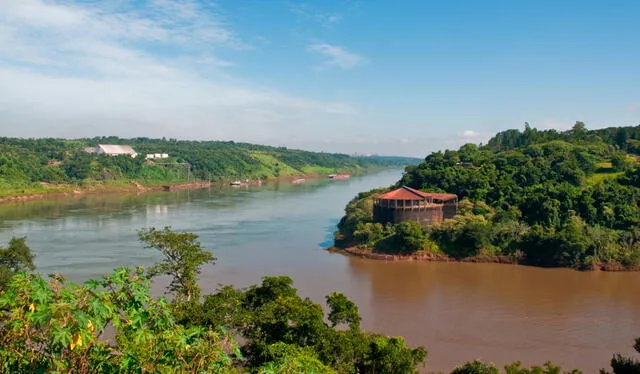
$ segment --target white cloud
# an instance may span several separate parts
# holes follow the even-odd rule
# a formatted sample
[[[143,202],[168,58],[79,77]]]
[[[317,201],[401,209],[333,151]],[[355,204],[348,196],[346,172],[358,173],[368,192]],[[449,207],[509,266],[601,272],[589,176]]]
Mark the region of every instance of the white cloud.
[[[468,139],[476,138],[480,136],[481,135],[477,132],[472,130],[467,130],[460,134],[460,137]]]
[[[6,136],[45,136],[78,137],[110,134],[124,136],[168,136],[182,138],[221,138],[260,142],[268,137],[279,136],[304,129],[313,137],[320,123],[341,124],[358,112],[347,103],[310,100],[269,88],[257,87],[234,78],[227,69],[234,63],[218,56],[220,52],[247,53],[248,46],[224,22],[214,4],[192,0],[150,0],[146,2],[113,1],[107,2],[74,2],[67,0],[0,0],[0,132]]]
[[[455,137],[445,137],[441,140],[440,147],[447,149],[456,149],[465,144],[471,143],[476,144],[484,143],[491,138],[492,134],[485,132],[480,132],[473,130],[466,130],[461,133],[459,133],[457,138]]]
[[[335,67],[346,70],[354,68],[364,63],[365,59],[361,56],[354,53],[350,52],[344,47],[337,46],[324,43],[316,43],[308,46],[308,51],[319,54],[325,57],[326,59],[320,67],[323,68],[331,68]]]

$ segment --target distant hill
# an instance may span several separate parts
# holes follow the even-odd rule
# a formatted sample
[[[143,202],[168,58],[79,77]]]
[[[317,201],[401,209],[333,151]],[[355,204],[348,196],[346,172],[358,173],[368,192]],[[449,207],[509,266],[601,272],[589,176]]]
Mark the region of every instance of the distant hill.
[[[170,183],[188,180],[203,180],[220,181],[234,179],[260,179],[311,174],[326,174],[359,170],[370,168],[403,167],[409,164],[416,164],[421,160],[412,158],[383,156],[357,157],[335,153],[323,153],[229,141],[190,141],[170,139],[95,137],[97,138],[72,140],[48,138],[33,139],[13,138],[0,138],[0,196],[32,192],[43,188],[44,184],[58,185],[133,180],[142,183]],[[95,147],[99,144],[124,145],[131,146],[138,156],[134,158],[127,155],[110,156],[88,153],[84,148]],[[145,160],[146,154],[159,154],[167,157]],[[125,147],[111,147],[115,149],[129,149]]]
[[[384,156],[374,155],[372,156],[354,156],[354,158],[365,164],[370,165],[376,165],[382,167],[397,167],[402,168],[406,166],[413,165],[417,165],[424,160],[421,158],[408,157],[394,156]]]
[[[512,129],[500,132],[490,139],[487,145],[490,149],[497,150],[503,150],[514,149],[530,145],[542,143],[554,140],[560,140],[572,143],[596,143],[601,142],[618,147],[620,150],[627,151],[631,153],[640,153],[640,126],[611,127],[593,130],[588,130],[583,122],[576,122],[572,129],[567,131],[558,131],[553,129],[543,130],[539,130],[530,127],[527,122],[523,131]]]

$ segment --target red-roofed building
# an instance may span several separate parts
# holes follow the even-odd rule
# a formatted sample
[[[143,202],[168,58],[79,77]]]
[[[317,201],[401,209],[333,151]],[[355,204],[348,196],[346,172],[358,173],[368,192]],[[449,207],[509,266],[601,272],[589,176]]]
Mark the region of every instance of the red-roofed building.
[[[400,188],[374,197],[374,218],[376,222],[385,223],[398,223],[407,220],[413,220],[419,222],[422,226],[427,226],[442,222],[445,219],[455,218],[458,200],[457,195],[442,193],[427,193],[405,186]]]

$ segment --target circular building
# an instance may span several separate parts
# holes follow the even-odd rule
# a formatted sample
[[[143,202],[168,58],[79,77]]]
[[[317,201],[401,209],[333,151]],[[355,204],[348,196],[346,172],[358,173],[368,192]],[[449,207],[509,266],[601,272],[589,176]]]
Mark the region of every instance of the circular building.
[[[403,185],[401,188],[379,195],[374,198],[374,206],[373,210],[374,220],[381,223],[398,223],[407,220],[415,221],[424,226],[428,226],[442,222],[445,219],[449,219],[455,217],[457,209],[458,198],[456,194],[434,193],[426,193]]]

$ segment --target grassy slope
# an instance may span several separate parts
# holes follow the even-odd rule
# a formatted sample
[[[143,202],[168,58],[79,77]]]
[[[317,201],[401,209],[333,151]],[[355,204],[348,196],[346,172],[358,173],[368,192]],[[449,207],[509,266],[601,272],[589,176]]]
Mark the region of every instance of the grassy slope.
[[[595,185],[603,181],[615,179],[624,174],[622,171],[616,172],[613,167],[611,162],[601,162],[597,164],[598,168],[596,172],[585,180],[585,184],[591,186]],[[635,157],[629,155],[628,158],[634,162],[635,162]]]
[[[290,176],[300,174],[300,171],[279,160],[273,155],[265,152],[257,151],[253,151],[249,153],[251,157],[259,161],[261,164],[257,174],[261,173],[269,177],[282,176]],[[259,178],[259,175],[253,176],[254,177]]]

